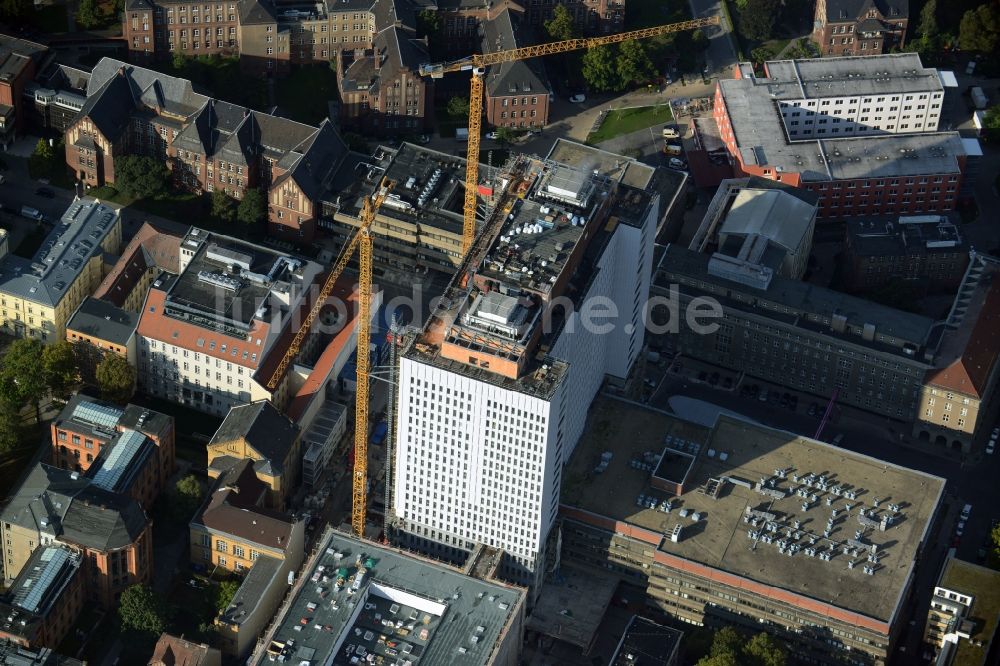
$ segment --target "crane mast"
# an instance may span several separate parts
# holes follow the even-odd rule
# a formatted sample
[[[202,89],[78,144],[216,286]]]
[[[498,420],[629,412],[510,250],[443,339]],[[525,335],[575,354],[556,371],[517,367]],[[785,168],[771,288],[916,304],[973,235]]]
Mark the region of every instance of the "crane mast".
[[[481,135],[483,91],[483,78],[487,66],[542,56],[594,48],[635,39],[641,39],[719,24],[719,15],[658,26],[598,37],[573,39],[483,54],[475,54],[458,60],[442,63],[421,65],[419,71],[421,75],[441,79],[445,73],[471,70],[469,104],[470,102],[463,221],[462,256],[466,255],[471,247],[476,233],[476,199],[478,191],[478,172]]]

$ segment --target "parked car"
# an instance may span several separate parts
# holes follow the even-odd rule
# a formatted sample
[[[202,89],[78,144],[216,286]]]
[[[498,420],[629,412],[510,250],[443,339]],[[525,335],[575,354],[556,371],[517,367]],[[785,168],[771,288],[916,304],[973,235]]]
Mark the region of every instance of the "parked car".
[[[44,198],[50,199],[54,198],[55,194],[52,190],[46,187],[40,187],[35,190],[35,195]]]
[[[672,125],[665,125],[662,129],[662,137],[666,139],[673,139],[681,137],[676,126]]]
[[[758,400],[762,402],[767,402],[768,400],[768,391],[765,389],[760,392],[758,396]]]
[[[43,216],[41,212],[33,207],[27,206],[22,206],[20,212],[23,217],[34,220],[39,222],[43,220]]]
[[[962,510],[960,515],[962,520],[968,520],[971,513],[972,508],[972,504],[965,504]]]
[[[965,527],[966,524],[964,520],[959,520],[956,526],[955,532],[956,536],[960,537],[963,536]]]
[[[687,168],[687,163],[680,159],[676,157],[670,157],[668,161],[668,166],[673,169],[678,170],[683,170]]]
[[[808,415],[811,416],[815,416],[817,415],[818,407],[816,403],[811,403],[808,409]]]
[[[996,440],[990,440],[985,449],[986,454],[991,455],[995,452]]]
[[[493,132],[489,132],[484,136],[488,139],[493,140],[497,140],[500,136],[498,132],[496,131],[491,131]]]
[[[576,94],[570,97],[569,100],[572,103],[582,103],[586,100],[586,96],[581,93],[580,94]]]

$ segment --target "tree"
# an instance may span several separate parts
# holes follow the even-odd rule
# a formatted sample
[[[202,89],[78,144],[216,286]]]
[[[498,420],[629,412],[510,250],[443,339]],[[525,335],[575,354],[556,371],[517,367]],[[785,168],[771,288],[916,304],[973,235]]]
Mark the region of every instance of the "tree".
[[[219,582],[219,584],[215,589],[215,607],[220,614],[228,608],[240,586],[239,582],[230,580]]]
[[[16,448],[20,445],[22,433],[22,419],[18,408],[5,399],[0,399],[0,453],[6,453]]]
[[[597,93],[615,89],[618,83],[614,51],[610,45],[602,45],[588,50],[582,57],[582,74],[589,88]]]
[[[28,161],[29,172],[35,177],[42,175],[48,174],[55,159],[54,150],[45,139],[39,139]]]
[[[189,63],[189,57],[180,51],[175,51],[172,57],[171,64],[176,73],[181,73],[186,69]]]
[[[164,164],[149,156],[121,156],[114,159],[115,185],[116,189],[136,199],[152,198],[161,195],[166,192],[169,172]]]
[[[236,219],[243,224],[250,226],[257,226],[261,224],[266,217],[267,211],[267,203],[265,198],[261,191],[257,189],[248,189],[245,193],[237,208],[236,215]]]
[[[565,6],[560,4],[555,7],[552,19],[545,21],[544,26],[549,36],[555,41],[562,41],[572,39],[576,37],[576,28],[573,16]]]
[[[994,548],[994,554],[1000,559],[1000,523],[996,523],[993,527],[991,531],[991,537],[993,542]]]
[[[1000,140],[1000,104],[989,108],[984,115],[983,130],[985,138],[989,141],[995,141]]]
[[[760,65],[772,58],[775,54],[774,50],[768,46],[761,46],[751,50],[751,59],[755,65]]]
[[[715,633],[709,654],[698,661],[696,666],[784,666],[786,662],[786,654],[784,648],[772,637],[765,633],[759,633],[748,641],[732,627],[726,626]]]
[[[469,102],[468,98],[460,96],[453,96],[448,100],[447,107],[447,113],[454,118],[467,118],[469,114]]]
[[[441,22],[439,14],[434,9],[424,9],[419,12],[416,19],[417,25],[417,37],[433,37],[437,36],[441,28]]]
[[[786,652],[782,645],[769,634],[761,632],[756,635],[742,647],[742,651],[748,662],[752,663],[758,666],[785,666],[786,660]]]
[[[11,21],[25,18],[29,13],[32,8],[32,4],[31,0],[0,0],[0,19]]]
[[[174,508],[176,511],[176,517],[181,521],[189,521],[202,502],[202,487],[196,476],[189,474],[176,482],[175,487],[175,497]]]
[[[776,19],[781,9],[781,0],[748,0],[746,9],[740,13],[739,22],[740,33],[745,37],[752,40],[763,41],[771,38]]]
[[[961,20],[959,28],[959,45],[962,50],[995,54],[1000,47],[1000,4],[994,2],[990,4],[983,4],[974,9],[967,10]]]
[[[219,220],[223,222],[230,223],[234,221],[236,214],[236,209],[235,202],[223,189],[217,189],[212,192],[211,199],[211,215]]]
[[[496,141],[500,143],[504,143],[508,144],[513,143],[517,136],[517,135],[510,127],[499,127],[496,131]]]
[[[77,361],[72,344],[64,340],[45,347],[42,352],[42,368],[46,383],[53,392],[60,395],[66,395],[70,387],[77,381],[78,373]]]
[[[95,0],[81,0],[76,13],[76,21],[83,29],[92,29],[98,27],[101,22],[101,18],[99,9]]]
[[[655,74],[655,68],[646,51],[644,46],[636,40],[628,40],[621,43],[618,49],[616,60],[618,75],[618,89],[623,89],[632,84],[638,84],[648,82]]]
[[[15,407],[31,403],[36,409],[36,416],[40,416],[39,411],[39,403],[47,389],[44,373],[39,371],[43,366],[42,362],[43,346],[38,340],[29,338],[15,340],[9,347],[0,367],[0,395]]]
[[[169,617],[169,609],[164,599],[149,586],[136,584],[127,587],[120,597],[118,612],[123,629],[151,635],[159,636],[166,628]]]
[[[940,33],[937,17],[937,0],[928,0],[920,12],[920,18],[917,33],[924,39],[937,39]]]
[[[96,379],[103,398],[121,404],[127,403],[133,394],[136,374],[135,370],[123,356],[108,352],[96,368]]]

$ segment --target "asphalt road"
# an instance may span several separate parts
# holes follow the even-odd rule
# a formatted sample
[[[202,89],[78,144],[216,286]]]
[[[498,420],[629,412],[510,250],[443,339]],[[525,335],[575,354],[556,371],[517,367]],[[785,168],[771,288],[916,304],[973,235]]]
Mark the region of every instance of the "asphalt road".
[[[737,59],[730,27],[722,10],[720,0],[689,0],[693,18],[701,18],[714,15],[720,16],[722,22],[719,26],[706,28],[702,30],[709,39],[709,46],[705,55],[706,59],[706,71],[710,77],[716,78],[720,76],[730,77],[732,65],[736,63]]]
[[[973,505],[972,513],[956,549],[958,558],[973,562],[978,560],[977,551],[989,533],[991,520],[998,516],[995,506],[996,486],[995,479],[1000,470],[1000,455],[986,456],[980,443],[969,456],[960,456],[957,452],[910,442],[909,428],[904,424],[848,407],[838,407],[819,438],[828,442],[842,434],[839,446],[855,452],[946,478],[945,506],[932,530],[922,557],[917,564],[914,586],[914,597],[903,621],[915,620],[913,626],[907,624],[900,645],[910,658],[920,654],[920,642],[932,591],[948,549],[952,546],[959,511],[966,502]],[[798,411],[740,396],[738,387],[726,390],[670,373],[664,367],[648,366],[646,376],[656,382],[656,387],[648,397],[649,405],[669,411],[669,399],[674,396],[684,396],[706,401],[743,414],[761,423],[811,438],[816,434],[823,409],[815,416],[808,416],[809,405],[814,402],[825,409],[826,401],[817,396],[799,393]],[[743,383],[753,383],[772,391],[795,393],[753,378],[745,378]]]

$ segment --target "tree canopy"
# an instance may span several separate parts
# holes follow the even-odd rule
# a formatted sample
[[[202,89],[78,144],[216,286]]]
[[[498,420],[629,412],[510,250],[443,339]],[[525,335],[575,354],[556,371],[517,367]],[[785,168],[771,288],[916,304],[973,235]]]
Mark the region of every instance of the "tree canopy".
[[[28,15],[32,7],[32,0],[0,0],[0,19],[11,21],[15,19],[23,19]]]
[[[107,353],[96,368],[96,379],[103,398],[121,404],[127,403],[133,394],[136,374],[135,370],[124,357],[113,353]]]
[[[739,21],[739,27],[742,35],[752,40],[763,41],[771,38],[776,20],[781,11],[781,0],[747,0],[746,8],[740,12]]]
[[[643,44],[636,40],[628,40],[619,44],[616,60],[620,88],[624,89],[630,85],[644,83],[653,78],[656,72],[655,68]]]
[[[233,222],[236,216],[236,202],[223,189],[216,189],[212,192],[211,199],[211,215],[221,221],[227,223]]]
[[[43,368],[43,344],[34,338],[23,338],[14,341],[9,347],[0,364],[0,396],[9,401],[15,408],[22,405],[31,404],[37,408],[40,401],[48,389]]]
[[[989,108],[984,115],[983,132],[988,141],[995,141],[1000,140],[1000,104]]]
[[[75,15],[76,21],[83,29],[92,29],[98,27],[101,23],[101,15],[96,0],[81,0],[79,4]]]
[[[189,521],[200,505],[202,500],[202,487],[196,476],[190,474],[176,481],[174,490],[176,495],[174,506],[178,520]]]
[[[596,92],[615,90],[618,84],[614,49],[608,45],[602,45],[588,50],[582,58],[582,74],[590,89]]]
[[[715,633],[709,654],[698,661],[696,666],[784,666],[786,662],[786,652],[782,645],[767,633],[759,633],[747,641],[745,637],[732,627],[726,626]]]
[[[118,613],[123,629],[158,636],[165,630],[170,615],[168,605],[162,597],[148,586],[139,584],[129,586],[121,595],[118,608]]]
[[[448,100],[447,107],[448,115],[454,118],[467,118],[469,114],[469,101],[467,97],[459,96],[453,96]]]
[[[0,398],[0,453],[6,453],[17,448],[20,444],[22,433],[22,422],[19,410],[16,406],[12,405],[10,401]]]
[[[219,583],[215,590],[215,607],[220,614],[228,608],[240,586],[239,582],[230,580],[226,580]]]
[[[169,175],[169,171],[163,163],[148,156],[123,156],[114,158],[115,188],[127,195],[139,199],[154,197],[166,192]]]
[[[46,383],[55,394],[66,395],[71,387],[78,379],[78,370],[77,361],[72,344],[64,340],[44,347],[42,353],[42,368]]]
[[[994,2],[980,5],[974,9],[967,10],[961,20],[959,28],[959,45],[961,49],[995,55],[1000,47],[1000,3]]]
[[[569,11],[564,5],[559,4],[555,6],[552,18],[544,22],[544,26],[549,36],[555,41],[562,41],[572,39],[576,37],[576,28],[573,15]]]
[[[260,190],[251,188],[246,191],[243,197],[240,201],[236,211],[236,219],[243,224],[249,226],[256,226],[262,224],[266,217],[267,213],[267,205],[266,198]]]

